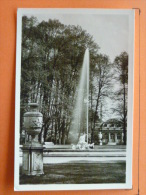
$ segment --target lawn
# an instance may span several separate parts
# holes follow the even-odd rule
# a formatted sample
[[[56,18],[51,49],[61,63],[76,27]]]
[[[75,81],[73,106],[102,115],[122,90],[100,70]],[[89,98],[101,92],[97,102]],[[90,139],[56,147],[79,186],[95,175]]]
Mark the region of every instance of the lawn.
[[[83,184],[110,183],[125,183],[126,162],[106,163],[84,163],[86,162],[81,163],[71,162],[73,163],[52,164],[44,165],[44,175],[36,176],[30,176],[22,175],[22,167],[20,167],[20,184]]]

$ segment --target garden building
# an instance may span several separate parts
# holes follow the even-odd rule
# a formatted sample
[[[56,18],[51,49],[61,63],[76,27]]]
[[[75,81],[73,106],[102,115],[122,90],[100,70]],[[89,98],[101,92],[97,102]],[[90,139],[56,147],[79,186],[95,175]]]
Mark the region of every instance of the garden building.
[[[116,119],[111,119],[107,121],[102,123],[100,127],[100,130],[102,134],[102,144],[105,145],[119,145],[123,144],[123,135],[124,137],[122,123]]]

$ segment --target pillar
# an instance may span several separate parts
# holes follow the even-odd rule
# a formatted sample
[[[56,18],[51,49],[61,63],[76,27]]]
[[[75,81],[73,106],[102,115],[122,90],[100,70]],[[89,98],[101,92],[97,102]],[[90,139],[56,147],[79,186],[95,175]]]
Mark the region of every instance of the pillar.
[[[117,133],[115,133],[115,141],[117,144]]]
[[[109,133],[109,143],[111,141],[110,132]]]
[[[121,134],[121,140],[123,144],[124,142],[124,133]]]
[[[102,132],[99,132],[98,135],[99,145],[102,145]]]

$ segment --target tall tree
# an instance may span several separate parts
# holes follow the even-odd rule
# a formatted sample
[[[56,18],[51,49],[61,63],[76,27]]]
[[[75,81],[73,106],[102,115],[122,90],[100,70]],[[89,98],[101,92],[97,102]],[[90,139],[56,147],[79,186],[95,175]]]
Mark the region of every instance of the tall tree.
[[[115,94],[115,99],[117,100],[117,104],[116,108],[113,109],[115,113],[119,116],[121,121],[123,125],[124,140],[124,144],[126,144],[127,134],[127,102],[128,84],[128,56],[127,52],[123,52],[118,56],[116,57],[114,61],[116,73],[117,73],[115,79],[119,82],[119,86]]]
[[[94,142],[94,134],[96,127],[96,123],[97,123],[101,122],[99,110],[101,109],[101,104],[104,105],[104,103],[105,97],[109,97],[110,93],[110,88],[112,76],[111,68],[111,64],[109,60],[108,56],[100,54],[96,56],[95,64],[96,64],[91,73],[90,94],[91,110],[91,142]]]

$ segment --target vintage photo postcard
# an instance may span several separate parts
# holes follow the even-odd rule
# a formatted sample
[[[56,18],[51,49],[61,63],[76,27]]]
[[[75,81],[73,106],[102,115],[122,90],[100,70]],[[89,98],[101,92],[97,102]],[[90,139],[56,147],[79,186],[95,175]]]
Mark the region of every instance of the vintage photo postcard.
[[[17,42],[16,77],[15,144],[15,184],[14,188],[16,191],[59,190],[114,189],[132,189],[132,167],[133,113],[134,45],[134,27],[135,15],[134,10],[94,9],[18,9],[17,18]]]

